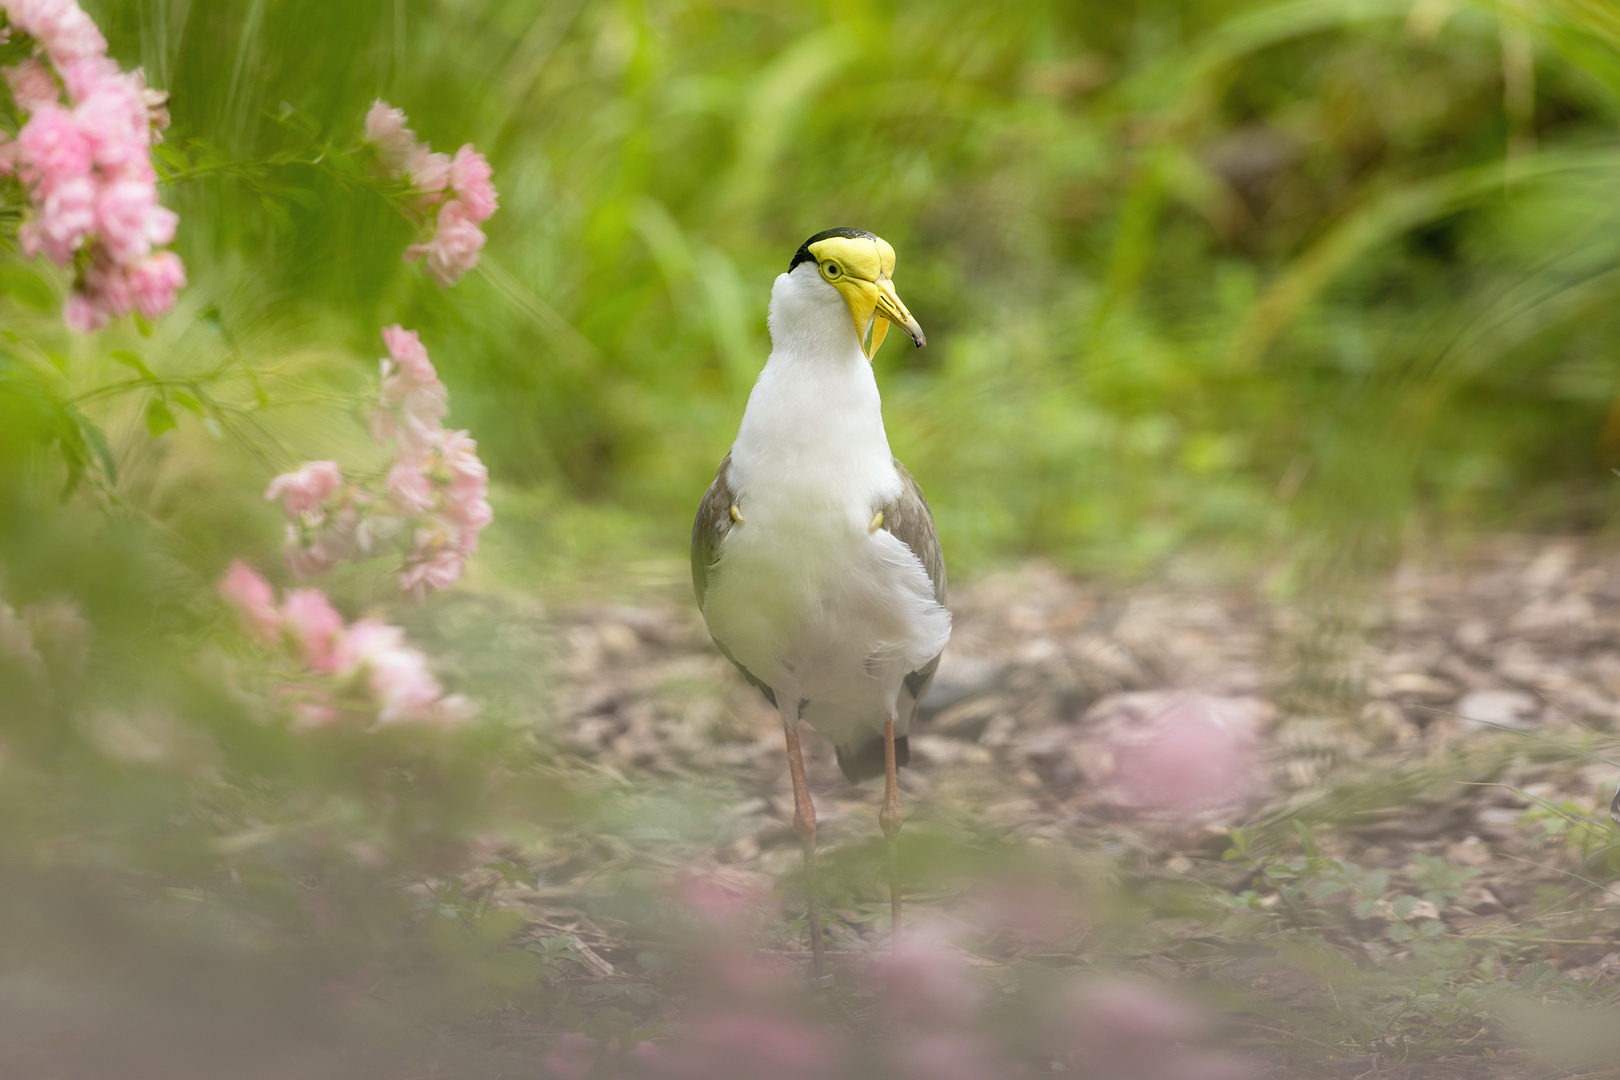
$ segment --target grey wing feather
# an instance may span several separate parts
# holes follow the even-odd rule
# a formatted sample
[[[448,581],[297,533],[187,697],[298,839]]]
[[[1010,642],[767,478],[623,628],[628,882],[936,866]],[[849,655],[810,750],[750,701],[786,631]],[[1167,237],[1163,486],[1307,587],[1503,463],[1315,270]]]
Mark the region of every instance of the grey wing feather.
[[[945,563],[939,537],[925,497],[919,484],[899,460],[895,458],[894,465],[903,483],[902,493],[896,500],[880,508],[883,515],[883,528],[905,543],[922,564],[933,587],[936,600],[943,606],[947,603],[947,587]],[[937,654],[932,660],[907,675],[904,681],[905,692],[910,698],[913,713],[930,686],[940,659]]]
[[[727,454],[718,467],[716,476],[701,501],[693,525],[691,548],[691,568],[694,589],[700,611],[704,605],[709,577],[715,565],[721,543],[734,524],[729,511],[735,503],[735,494],[729,486],[730,455]],[[715,639],[715,643],[725,657],[733,663],[749,683],[759,689],[774,707],[776,703],[774,690],[737,661],[724,644]]]

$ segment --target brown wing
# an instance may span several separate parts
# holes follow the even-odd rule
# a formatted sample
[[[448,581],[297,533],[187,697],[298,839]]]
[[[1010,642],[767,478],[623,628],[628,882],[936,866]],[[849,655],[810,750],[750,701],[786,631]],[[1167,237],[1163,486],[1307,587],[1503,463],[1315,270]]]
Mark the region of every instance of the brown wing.
[[[715,479],[708,488],[699,506],[693,525],[691,544],[691,568],[694,589],[700,611],[704,605],[709,574],[716,560],[720,544],[733,525],[729,510],[735,502],[735,496],[729,485],[730,456],[729,452],[719,465]]]
[[[921,562],[933,587],[936,600],[944,607],[947,601],[946,570],[941,546],[933,519],[922,489],[902,463],[895,459],[894,465],[903,482],[903,491],[896,500],[880,509],[883,516],[883,528],[906,544]],[[925,694],[937,668],[939,659],[939,655],[905,677],[903,698],[910,697],[910,711],[914,715],[918,703]]]
[[[716,476],[701,501],[693,525],[691,548],[691,568],[694,589],[700,612],[704,605],[709,578],[716,563],[721,543],[734,524],[729,511],[735,503],[735,494],[729,486],[730,453],[719,464]],[[772,705],[776,705],[775,691],[738,662],[723,643],[714,639],[722,654],[735,665],[749,683],[759,688]]]

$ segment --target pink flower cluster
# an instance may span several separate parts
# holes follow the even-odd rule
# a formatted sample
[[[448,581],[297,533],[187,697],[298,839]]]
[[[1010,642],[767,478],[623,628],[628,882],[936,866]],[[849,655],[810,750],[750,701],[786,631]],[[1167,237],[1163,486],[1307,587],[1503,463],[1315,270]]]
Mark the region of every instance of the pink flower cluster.
[[[393,461],[380,487],[345,483],[338,464],[330,461],[311,462],[299,470],[273,479],[265,498],[281,501],[288,518],[286,550],[290,567],[300,579],[329,568],[342,559],[358,560],[378,554],[382,545],[397,539],[407,554],[399,578],[401,589],[421,600],[429,590],[445,590],[461,578],[467,559],[477,550],[479,534],[494,518],[488,499],[488,473],[468,432],[448,430],[441,423],[448,409],[448,395],[416,333],[395,325],[382,332],[390,356],[382,360],[379,402],[369,421],[373,435],[381,445],[393,444]]]
[[[107,42],[75,0],[0,0],[10,27],[31,37],[44,59],[30,57],[2,70],[18,109],[28,117],[14,140],[0,145],[0,174],[16,176],[29,191],[32,207],[19,232],[20,246],[29,257],[41,254],[78,272],[64,315],[69,327],[87,333],[132,310],[153,319],[169,311],[186,279],[183,263],[175,253],[157,250],[173,241],[178,217],[159,203],[151,152],[157,133],[167,126],[166,94],[148,89],[140,69],[125,73],[106,54]]]
[[[864,966],[844,965],[839,982],[871,1001],[874,1039],[851,1039],[846,1028],[804,997],[803,971],[749,947],[758,928],[756,913],[770,902],[768,893],[711,871],[676,888],[694,926],[686,947],[698,980],[684,1005],[681,1026],[665,1041],[614,1046],[578,1034],[565,1036],[541,1059],[549,1075],[559,1080],[747,1080],[765,1075],[783,1080],[829,1080],[852,1075],[884,1080],[1005,1080],[1053,1071],[1112,1080],[1254,1080],[1256,1063],[1212,1047],[1212,1015],[1168,987],[1129,977],[1090,975],[1064,981],[1043,977],[1029,1013],[1011,1025],[1001,1007],[1009,1000],[971,953],[955,942],[945,922],[910,926],[893,953],[878,952]],[[955,933],[994,934],[996,926],[952,924]]]
[[[290,589],[278,606],[271,584],[239,560],[233,563],[217,585],[220,595],[233,608],[246,635],[264,646],[282,648],[295,655],[307,679],[283,687],[280,697],[290,705],[298,730],[331,726],[348,721],[371,727],[408,723],[454,724],[472,715],[471,703],[459,695],[447,696],[431,672],[425,655],[405,644],[403,629],[370,618],[348,624],[319,589],[310,588]]]
[[[377,148],[379,161],[391,175],[409,181],[414,195],[414,208],[434,224],[432,235],[426,242],[413,245],[405,252],[408,260],[424,259],[429,273],[441,286],[448,287],[476,266],[487,237],[478,226],[495,212],[499,204],[488,160],[470,144],[462,146],[454,156],[434,152],[407,127],[405,113],[378,100],[368,112],[365,122],[365,140]]]

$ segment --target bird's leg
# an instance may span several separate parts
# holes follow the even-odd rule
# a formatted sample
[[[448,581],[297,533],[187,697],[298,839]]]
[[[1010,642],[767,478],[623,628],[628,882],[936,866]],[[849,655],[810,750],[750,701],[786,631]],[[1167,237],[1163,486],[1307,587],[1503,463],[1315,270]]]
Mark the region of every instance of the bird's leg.
[[[885,721],[884,734],[885,788],[883,804],[879,816],[880,825],[886,839],[890,885],[891,915],[891,949],[899,942],[902,917],[901,888],[897,841],[902,822],[902,817],[899,803],[894,718],[892,714]]]
[[[806,887],[815,979],[818,988],[831,985],[826,967],[816,865],[816,814],[809,792],[799,735],[797,716],[783,709],[783,719],[790,773],[794,792],[795,810],[793,829],[803,845]]]

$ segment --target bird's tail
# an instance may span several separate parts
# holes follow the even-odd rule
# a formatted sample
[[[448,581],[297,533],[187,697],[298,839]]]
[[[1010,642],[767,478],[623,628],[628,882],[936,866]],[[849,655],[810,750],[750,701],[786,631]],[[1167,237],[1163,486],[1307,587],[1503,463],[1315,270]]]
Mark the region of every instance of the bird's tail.
[[[880,734],[865,741],[836,747],[837,762],[844,775],[853,783],[884,775],[885,769],[884,739]],[[895,738],[896,768],[909,765],[909,744],[907,736],[902,735]]]

